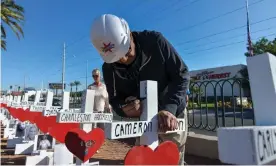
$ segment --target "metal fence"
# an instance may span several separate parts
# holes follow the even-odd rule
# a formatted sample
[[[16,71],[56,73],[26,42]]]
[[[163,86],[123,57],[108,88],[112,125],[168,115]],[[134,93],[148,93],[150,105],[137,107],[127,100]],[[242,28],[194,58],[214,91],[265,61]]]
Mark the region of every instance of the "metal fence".
[[[250,87],[248,79],[238,78],[233,78],[231,79],[222,80],[216,81],[213,80],[209,81],[201,81],[191,82],[190,87],[190,92],[188,108],[188,123],[190,128],[203,129],[203,130],[214,131],[219,127],[242,126],[249,126],[255,124],[254,117],[253,105],[250,92]]]

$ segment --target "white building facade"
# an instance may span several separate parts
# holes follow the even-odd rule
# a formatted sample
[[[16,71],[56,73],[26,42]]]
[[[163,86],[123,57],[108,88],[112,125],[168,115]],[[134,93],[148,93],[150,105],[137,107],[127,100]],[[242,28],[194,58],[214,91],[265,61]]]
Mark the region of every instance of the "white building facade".
[[[239,83],[238,78],[242,78],[242,76],[239,71],[246,67],[246,65],[241,64],[237,64],[239,65],[226,66],[214,68],[190,71],[190,74],[191,78],[195,84],[194,87],[198,87],[201,86],[201,96],[204,97],[205,95],[205,90],[206,92],[206,96],[215,96],[215,88],[217,96],[222,96],[222,88],[220,87],[223,87],[223,96],[232,96],[232,92],[234,97],[235,96],[248,96],[248,90],[242,88],[241,91],[241,95],[240,92],[240,88],[241,84]],[[191,83],[192,87],[193,83]],[[241,80],[245,81],[244,79]]]

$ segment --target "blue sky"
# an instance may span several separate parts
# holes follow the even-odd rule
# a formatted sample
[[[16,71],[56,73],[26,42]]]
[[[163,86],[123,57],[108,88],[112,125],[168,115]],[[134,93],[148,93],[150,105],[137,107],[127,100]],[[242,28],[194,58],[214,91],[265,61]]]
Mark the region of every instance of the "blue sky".
[[[154,30],[162,32],[167,39],[173,44],[191,70],[208,68],[212,67],[245,63],[244,53],[246,50],[246,28],[241,26],[246,25],[245,4],[245,0],[133,0],[129,1],[125,0],[107,0],[103,1],[97,0],[42,0],[38,1],[30,0],[17,0],[17,2],[25,8],[25,22],[23,28],[25,35],[24,39],[18,40],[14,34],[7,28],[7,52],[2,51],[1,58],[2,89],[6,89],[11,85],[19,85],[23,88],[24,78],[24,74],[26,77],[26,85],[37,88],[41,88],[43,81],[45,87],[50,82],[61,82],[61,75],[63,47],[64,41],[68,46],[66,49],[66,71],[65,80],[67,84],[78,79],[82,84],[81,89],[85,87],[86,61],[88,61],[88,66],[89,76],[93,68],[100,68],[103,62],[90,42],[90,29],[92,21],[95,17],[105,13],[115,14],[126,19],[130,26],[131,30]],[[252,41],[266,35],[270,39],[276,37],[276,18],[268,19],[276,16],[276,0],[249,0],[249,4],[254,4],[249,6],[251,22]],[[92,78],[89,77],[88,82],[92,83]],[[229,14],[223,15],[224,13],[235,11]],[[218,16],[221,16],[215,19],[211,19]]]

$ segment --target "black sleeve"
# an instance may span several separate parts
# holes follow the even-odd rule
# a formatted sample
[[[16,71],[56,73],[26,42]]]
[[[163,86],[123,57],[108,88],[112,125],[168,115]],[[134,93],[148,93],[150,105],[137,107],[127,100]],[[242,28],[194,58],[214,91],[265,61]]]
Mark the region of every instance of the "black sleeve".
[[[164,104],[161,107],[162,110],[166,110],[170,112],[175,115],[178,107],[181,103],[182,105],[185,100],[186,92],[188,88],[190,79],[188,68],[180,56],[176,51],[172,45],[167,41],[163,35],[159,33],[157,40],[158,45],[165,60],[165,65],[166,71],[169,79],[168,90],[162,103]]]
[[[110,68],[110,67],[107,66],[106,67],[104,63],[102,67],[103,74],[103,78],[106,85],[106,87],[109,97],[109,103],[112,107],[112,108],[116,113],[118,115],[122,117],[126,117],[126,116],[122,109],[122,105],[126,103],[125,102],[123,98],[120,98],[120,95],[119,95],[115,93],[119,93],[115,90],[114,83],[114,77],[113,72]]]

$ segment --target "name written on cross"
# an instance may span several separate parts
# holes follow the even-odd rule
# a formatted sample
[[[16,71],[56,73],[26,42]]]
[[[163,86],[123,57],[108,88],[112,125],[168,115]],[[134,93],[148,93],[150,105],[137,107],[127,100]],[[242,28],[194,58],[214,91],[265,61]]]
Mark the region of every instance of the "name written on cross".
[[[257,138],[258,149],[258,153],[257,155],[260,161],[265,161],[269,158],[275,155],[276,155],[276,129],[268,129],[266,130],[259,130],[254,134],[256,134],[255,138]]]

